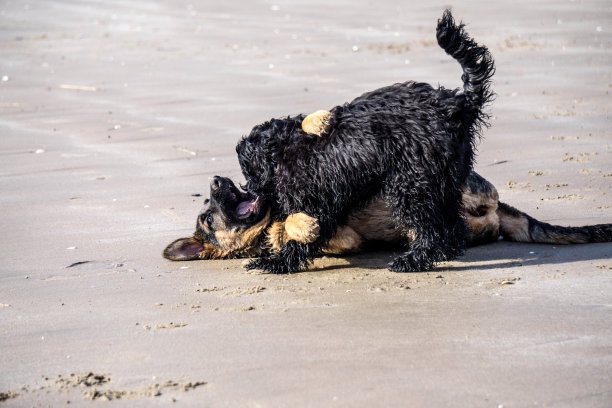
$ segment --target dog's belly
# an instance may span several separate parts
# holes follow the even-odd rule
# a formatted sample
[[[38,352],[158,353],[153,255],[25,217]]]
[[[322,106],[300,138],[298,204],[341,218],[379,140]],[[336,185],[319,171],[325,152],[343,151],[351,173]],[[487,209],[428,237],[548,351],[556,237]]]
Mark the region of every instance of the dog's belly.
[[[378,198],[371,202],[366,208],[355,211],[348,216],[347,225],[351,228],[367,241],[376,241],[397,242],[401,237],[400,231],[395,228],[395,224],[392,217],[391,210],[382,199]]]
[[[474,245],[479,243],[495,241],[499,234],[500,221],[496,212],[498,207],[499,198],[498,193],[494,186],[475,172],[471,172],[466,181],[462,196],[463,214],[467,227],[467,240],[469,245]],[[379,196],[366,207],[351,213],[346,224],[366,241],[400,242],[402,233],[396,228],[391,211],[383,199]],[[414,239],[413,232],[409,230],[407,236],[409,240]]]

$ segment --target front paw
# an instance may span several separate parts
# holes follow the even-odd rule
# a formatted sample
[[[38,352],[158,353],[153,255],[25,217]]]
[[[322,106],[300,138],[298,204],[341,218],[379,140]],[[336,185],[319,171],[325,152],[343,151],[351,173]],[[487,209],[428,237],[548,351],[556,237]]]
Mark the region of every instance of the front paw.
[[[267,273],[278,274],[287,274],[292,272],[296,272],[297,270],[291,268],[284,260],[277,257],[268,257],[266,258],[258,258],[250,261],[246,266],[246,270],[261,270]]]
[[[291,240],[293,240],[305,244],[309,244],[315,241],[319,237],[320,227],[317,218],[311,217],[304,213],[295,213],[288,216],[285,222],[284,228],[286,233],[284,244]]]
[[[246,266],[247,270],[259,269],[269,273],[280,274],[299,272],[306,268],[318,252],[318,248],[312,248],[307,245],[302,244],[295,241],[289,241],[281,250],[279,253],[266,257],[259,258],[252,261]]]

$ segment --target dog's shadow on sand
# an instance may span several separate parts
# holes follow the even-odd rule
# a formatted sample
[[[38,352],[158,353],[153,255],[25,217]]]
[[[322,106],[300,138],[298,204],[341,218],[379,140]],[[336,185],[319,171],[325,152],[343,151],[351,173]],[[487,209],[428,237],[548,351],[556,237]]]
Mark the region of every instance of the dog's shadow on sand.
[[[494,243],[468,248],[464,255],[452,261],[441,263],[436,267],[436,271],[463,271],[475,269],[500,269],[521,266],[530,266],[564,264],[569,264],[575,262],[608,259],[612,259],[612,243],[564,245],[553,245],[509,242],[503,240]],[[363,253],[340,257],[349,264],[333,264],[333,262],[318,262],[308,271],[327,271],[349,267],[368,269],[386,269],[395,257],[401,255],[401,251],[374,250]]]

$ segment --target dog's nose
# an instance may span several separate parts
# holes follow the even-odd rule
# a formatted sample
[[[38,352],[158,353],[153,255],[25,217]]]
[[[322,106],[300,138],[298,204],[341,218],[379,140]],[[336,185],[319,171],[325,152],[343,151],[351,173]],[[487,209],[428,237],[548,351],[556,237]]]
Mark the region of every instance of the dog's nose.
[[[221,181],[222,181],[221,177],[217,176],[215,176],[211,182],[211,190],[217,190],[221,185]]]

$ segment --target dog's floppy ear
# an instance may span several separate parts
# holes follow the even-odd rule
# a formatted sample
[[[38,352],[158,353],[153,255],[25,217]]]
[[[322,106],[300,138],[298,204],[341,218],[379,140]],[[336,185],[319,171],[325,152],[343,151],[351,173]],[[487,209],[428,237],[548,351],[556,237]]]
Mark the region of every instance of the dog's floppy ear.
[[[184,261],[198,259],[199,257],[199,253],[204,250],[203,244],[192,237],[181,238],[174,241],[165,248],[163,252],[163,257],[173,261]]]
[[[302,130],[306,133],[314,135],[321,136],[325,135],[328,131],[330,126],[331,112],[324,110],[319,110],[305,117],[302,122]]]

